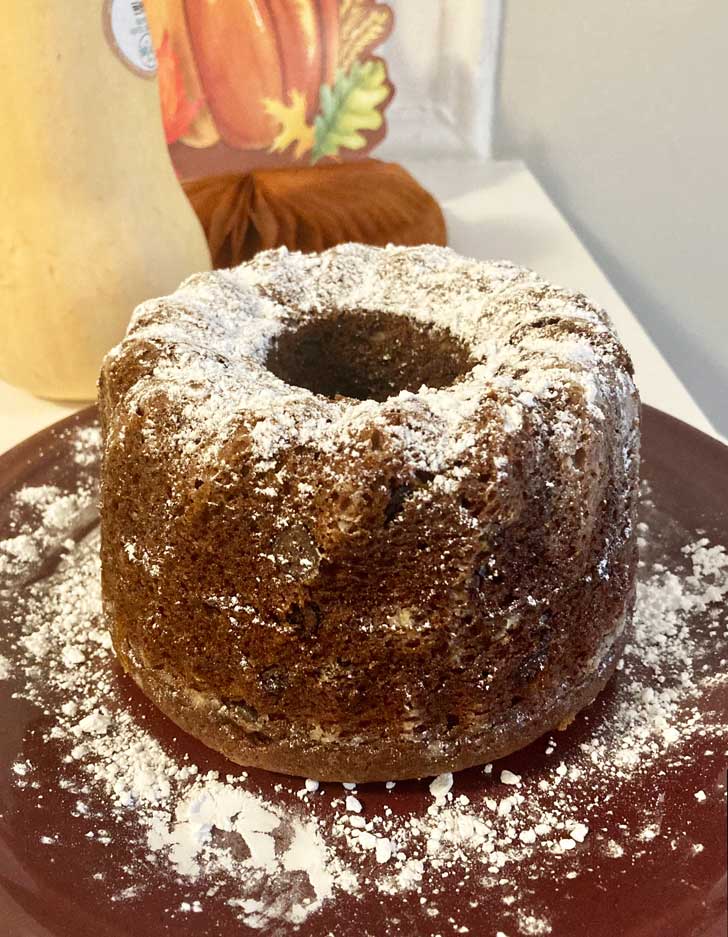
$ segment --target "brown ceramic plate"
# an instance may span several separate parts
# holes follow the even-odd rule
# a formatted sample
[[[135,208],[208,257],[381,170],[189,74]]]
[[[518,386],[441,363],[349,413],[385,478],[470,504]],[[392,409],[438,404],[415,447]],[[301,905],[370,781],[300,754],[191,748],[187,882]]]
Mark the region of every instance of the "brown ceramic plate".
[[[265,933],[320,935],[448,934],[458,932],[476,935],[553,933],[557,937],[648,937],[723,937],[726,933],[726,875],[725,740],[714,752],[697,746],[678,771],[655,770],[642,774],[615,795],[601,820],[601,839],[632,817],[637,807],[656,810],[702,850],[675,848],[658,838],[631,856],[605,859],[596,849],[596,835],[583,844],[580,873],[573,877],[540,874],[537,866],[516,873],[527,878],[530,904],[547,910],[551,930],[522,927],[515,918],[495,918],[491,910],[505,881],[490,887],[489,902],[483,902],[483,877],[472,876],[455,887],[443,881],[437,891],[438,916],[428,916],[419,895],[383,896],[365,888],[356,898],[344,895],[309,918],[297,931],[290,925],[265,929]],[[205,937],[251,933],[223,903],[200,914],[171,914],[185,894],[178,885],[137,864],[132,840],[120,825],[106,846],[85,837],[83,818],[73,814],[73,796],[55,783],[59,773],[58,756],[39,739],[49,720],[37,707],[13,695],[12,680],[0,682],[0,932],[8,937]],[[728,544],[728,448],[657,409],[644,407],[643,473],[665,528],[659,535],[676,556],[685,540],[670,531],[699,531],[714,542]],[[70,456],[71,431],[94,422],[94,410],[84,411],[34,436],[0,458],[0,541],[11,534],[10,507],[13,493],[23,486],[49,484],[73,488],[81,469]],[[205,770],[229,771],[231,766],[192,739],[183,737],[141,697],[121,673],[116,673],[132,708],[173,754],[188,753]],[[386,794],[381,784],[359,789],[368,809],[379,810],[386,800],[396,813],[408,814],[430,801],[425,784],[411,781]],[[129,863],[155,882],[139,899],[113,902],[108,885]],[[584,740],[610,700],[608,689],[585,718],[581,716],[558,740],[560,755]],[[545,769],[544,744],[540,742],[508,759],[508,769],[533,774]],[[11,769],[22,748],[24,758],[32,757],[45,797],[39,798],[37,789],[19,787]],[[456,790],[476,801],[488,779],[477,768],[456,777]],[[719,686],[700,703],[728,718],[728,690]],[[270,798],[278,778],[263,772],[251,772],[251,782]],[[13,595],[0,606],[0,639],[13,619]],[[58,834],[59,849],[41,848],[40,837],[51,828]],[[708,648],[708,668],[720,669],[726,650]],[[279,798],[290,801],[299,782],[290,782]],[[707,800],[696,810],[696,790],[707,791]],[[101,869],[103,880],[92,877]],[[328,809],[322,797],[320,811]]]

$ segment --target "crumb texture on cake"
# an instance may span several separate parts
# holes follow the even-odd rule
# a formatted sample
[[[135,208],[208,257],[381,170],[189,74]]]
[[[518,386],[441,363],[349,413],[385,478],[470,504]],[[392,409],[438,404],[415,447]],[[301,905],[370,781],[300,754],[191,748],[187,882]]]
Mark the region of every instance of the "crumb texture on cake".
[[[639,464],[639,404],[630,361],[604,312],[579,293],[562,289],[511,263],[468,260],[443,247],[374,248],[351,244],[312,256],[272,250],[237,268],[190,277],[174,294],[139,306],[123,342],[106,357],[99,385],[104,441],[102,480],[102,552],[104,609],[118,656],[131,675],[172,719],[236,761],[321,778],[366,780],[437,773],[505,754],[568,718],[596,695],[616,663],[633,602],[635,555],[634,515]]]

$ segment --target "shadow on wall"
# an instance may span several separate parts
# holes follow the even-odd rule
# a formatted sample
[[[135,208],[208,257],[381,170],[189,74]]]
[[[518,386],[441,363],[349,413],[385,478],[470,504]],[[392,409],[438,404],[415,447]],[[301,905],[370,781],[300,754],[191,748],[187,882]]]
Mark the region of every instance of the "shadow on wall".
[[[712,424],[724,437],[728,438],[728,379],[723,368],[707,356],[700,340],[690,328],[691,321],[695,323],[694,310],[685,310],[685,321],[680,321],[661,315],[659,298],[652,295],[647,285],[634,276],[594,235],[582,229],[574,219],[568,219],[613,284],[619,291],[659,349]],[[717,351],[724,357],[728,355],[728,313],[726,313],[726,345]]]
[[[696,0],[688,4],[673,0],[616,0],[608,5],[572,0],[547,5],[536,0],[505,1],[499,76],[496,136],[498,157],[523,159],[612,282],[716,429],[728,437],[728,313],[726,305],[725,246],[728,241],[728,123],[724,118],[728,67],[724,41],[728,30],[728,4],[723,0]]]
[[[725,321],[725,342],[715,349],[715,359],[706,352],[706,338],[698,331],[700,327],[695,306],[685,310],[680,320],[664,309],[658,290],[651,290],[648,278],[638,277],[595,230],[597,218],[586,220],[581,216],[589,213],[572,210],[562,195],[564,187],[557,172],[551,169],[547,143],[533,133],[516,148],[500,146],[495,154],[498,159],[522,158],[554,203],[625,301],[716,430],[728,438],[728,328],[728,310]]]

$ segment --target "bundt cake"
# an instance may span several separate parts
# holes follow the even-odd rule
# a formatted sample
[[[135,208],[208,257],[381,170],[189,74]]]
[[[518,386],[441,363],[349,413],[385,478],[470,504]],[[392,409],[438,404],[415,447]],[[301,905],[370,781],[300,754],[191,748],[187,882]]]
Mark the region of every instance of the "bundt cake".
[[[601,690],[618,662],[633,604],[635,564],[634,512],[638,486],[639,404],[630,361],[604,313],[581,294],[564,290],[509,262],[477,262],[440,247],[378,248],[346,244],[316,255],[267,250],[235,269],[192,276],[171,296],[146,302],[135,311],[126,338],[105,359],[100,382],[100,409],[104,438],[102,477],[102,565],[105,614],[119,661],[142,689],[173,721],[237,763],[321,779],[362,781],[425,776],[500,758],[568,720]]]

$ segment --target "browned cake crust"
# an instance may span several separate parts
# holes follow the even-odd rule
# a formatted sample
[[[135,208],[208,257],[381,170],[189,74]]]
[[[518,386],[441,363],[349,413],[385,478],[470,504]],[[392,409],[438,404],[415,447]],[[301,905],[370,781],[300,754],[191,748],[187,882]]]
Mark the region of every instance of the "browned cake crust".
[[[140,686],[176,723],[238,763],[322,779],[367,781],[441,773],[501,757],[569,719],[604,687],[622,650],[633,601],[635,558],[634,516],[639,450],[638,403],[629,360],[604,314],[581,295],[565,291],[512,264],[470,262],[441,247],[375,249],[348,244],[316,256],[267,251],[240,268],[193,277],[172,296],[139,307],[126,339],[106,358],[99,387],[105,451],[102,474],[102,558],[105,613],[119,660]]]

